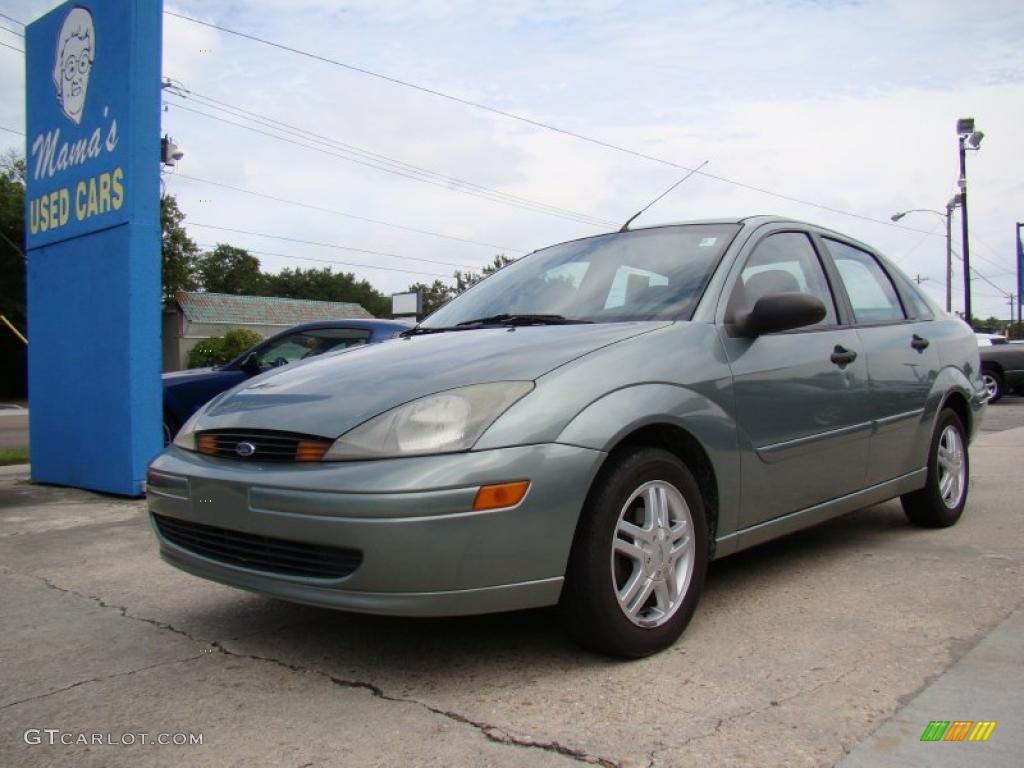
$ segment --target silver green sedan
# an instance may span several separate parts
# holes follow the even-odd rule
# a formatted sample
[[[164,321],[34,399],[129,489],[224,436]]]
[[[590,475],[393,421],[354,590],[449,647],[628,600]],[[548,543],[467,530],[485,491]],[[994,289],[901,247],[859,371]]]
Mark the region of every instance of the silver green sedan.
[[[427,616],[484,613],[558,604],[570,632],[591,648],[628,658],[650,654],[675,642],[695,612],[709,561],[882,500],[900,497],[910,523],[932,527],[952,526],[963,512],[968,492],[968,447],[981,419],[986,397],[974,335],[963,322],[944,313],[872,248],[836,232],[796,221],[764,216],[645,228],[571,241],[532,253],[471,288],[396,341],[305,362],[260,375],[215,398],[188,421],[148,472],[148,503],[164,560],[197,576],[289,600],[360,612]]]

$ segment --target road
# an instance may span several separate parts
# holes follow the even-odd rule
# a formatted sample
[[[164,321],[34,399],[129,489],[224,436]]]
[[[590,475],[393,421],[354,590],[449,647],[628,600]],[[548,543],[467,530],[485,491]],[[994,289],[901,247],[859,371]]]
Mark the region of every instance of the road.
[[[990,425],[971,448],[972,487],[965,517],[950,530],[924,530],[908,527],[897,501],[884,503],[713,564],[699,611],[684,637],[665,653],[627,664],[584,653],[563,637],[550,610],[439,621],[358,616],[281,602],[192,578],[160,562],[142,503],[30,484],[17,474],[0,475],[0,660],[0,765],[151,766],[579,766],[822,766],[835,765],[904,712],[914,728],[918,715],[904,705],[954,667],[970,679],[969,652],[1015,611],[1024,595],[1024,539],[1020,534],[1020,499],[1024,494],[1024,430],[996,429],[1024,418],[1024,398],[990,408]],[[27,745],[24,732],[33,727],[77,734],[202,733],[202,746]],[[1021,716],[991,711],[935,712],[930,719],[991,718],[1001,721],[992,738],[1021,732]],[[985,744],[927,746],[970,749],[971,766],[998,765],[1006,756]]]

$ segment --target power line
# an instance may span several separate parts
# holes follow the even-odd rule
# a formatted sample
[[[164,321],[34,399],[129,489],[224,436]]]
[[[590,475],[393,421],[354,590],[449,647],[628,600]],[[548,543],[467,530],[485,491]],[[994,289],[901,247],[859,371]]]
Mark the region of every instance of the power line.
[[[0,126],[0,130],[1,130],[17,135],[21,136],[25,136],[24,132],[9,128],[4,126]]]
[[[24,53],[24,49],[19,48],[15,46],[2,42],[0,42],[0,46],[22,53]]]
[[[454,278],[450,275],[374,265],[335,260],[331,260],[314,257],[285,254],[273,252],[245,249],[250,254],[279,257],[289,259],[318,262],[326,264],[404,273],[423,276],[427,276],[449,280]],[[212,248],[217,246],[209,244],[196,244],[201,248]]]
[[[455,241],[509,252],[526,253],[526,250],[505,246],[408,226],[366,217],[337,210],[283,198],[228,184],[186,175],[177,172],[167,178],[182,179],[198,182],[266,199],[299,207],[340,216],[374,224]]]
[[[908,231],[923,232],[917,229],[788,195],[726,177],[704,171],[698,171],[692,167],[598,139],[531,118],[387,75],[325,56],[178,13],[165,11],[169,15],[232,35],[332,65],[464,105],[570,137],[635,157],[686,171],[695,171],[701,176],[787,201],[854,218]]]
[[[10,28],[0,24],[0,30],[8,32],[20,38],[24,39],[24,33],[18,31]]]
[[[442,261],[423,258],[402,256],[397,254],[335,244],[301,239],[281,235],[277,235],[208,224],[189,222],[189,226],[210,229],[254,236],[302,244],[348,251],[371,255],[384,256],[399,259],[423,262],[461,268],[475,268],[471,264]]]
[[[387,166],[379,162],[362,159],[300,141],[188,107],[174,102],[168,102],[169,106],[286,142],[358,164],[435,186],[518,208],[570,220],[597,228],[602,228],[613,225],[611,221],[525,199],[521,202],[511,195],[487,188],[485,192],[477,191],[472,183],[454,179],[446,180],[438,175],[424,169],[413,172]],[[427,175],[437,176],[440,178],[431,178]]]
[[[13,22],[25,28],[25,23],[11,16],[5,14],[0,12],[0,18],[3,18]]]

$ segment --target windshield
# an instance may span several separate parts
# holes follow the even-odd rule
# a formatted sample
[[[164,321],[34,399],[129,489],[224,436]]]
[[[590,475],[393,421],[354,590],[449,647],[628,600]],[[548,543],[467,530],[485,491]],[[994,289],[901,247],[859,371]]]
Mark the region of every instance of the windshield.
[[[422,328],[444,328],[498,315],[553,315],[572,320],[598,322],[689,318],[720,256],[738,230],[738,224],[668,226],[593,237],[553,246],[529,255],[494,274],[445,305],[423,322]]]

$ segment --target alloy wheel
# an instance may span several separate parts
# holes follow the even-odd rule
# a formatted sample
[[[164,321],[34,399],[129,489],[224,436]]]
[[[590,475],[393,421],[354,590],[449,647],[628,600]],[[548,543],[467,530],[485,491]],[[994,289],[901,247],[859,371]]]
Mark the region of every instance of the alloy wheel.
[[[660,626],[669,620],[684,601],[693,574],[695,558],[695,542],[690,508],[680,492],[670,483],[658,480],[644,483],[631,494],[620,511],[614,535],[611,557],[611,573],[618,603],[625,616],[637,626],[648,628]]]
[[[966,469],[964,459],[964,448],[962,436],[957,428],[952,425],[947,425],[942,431],[937,448],[938,482],[940,495],[947,508],[954,509],[959,505],[965,488],[965,477]]]

